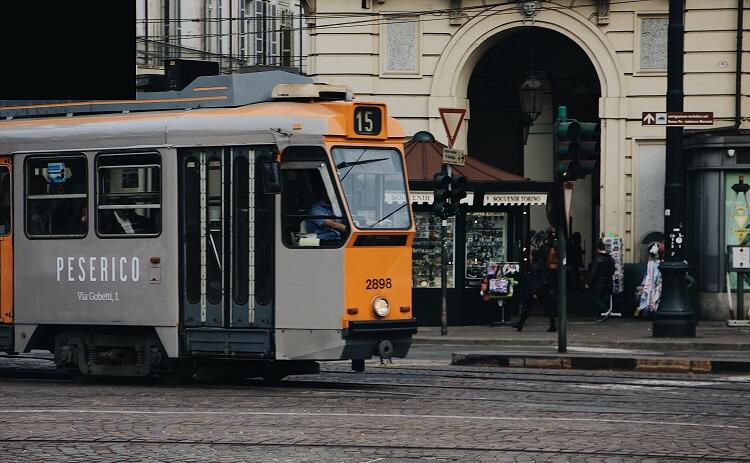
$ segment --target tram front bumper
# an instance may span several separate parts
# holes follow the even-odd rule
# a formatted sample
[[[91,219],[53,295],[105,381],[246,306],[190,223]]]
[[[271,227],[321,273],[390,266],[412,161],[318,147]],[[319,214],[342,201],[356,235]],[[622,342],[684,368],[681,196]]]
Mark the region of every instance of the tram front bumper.
[[[406,320],[389,320],[351,321],[348,328],[344,330],[343,335],[345,346],[342,358],[347,359],[368,359],[375,355],[386,358],[393,357],[406,357],[412,342],[412,335],[417,332],[417,322],[414,318]]]

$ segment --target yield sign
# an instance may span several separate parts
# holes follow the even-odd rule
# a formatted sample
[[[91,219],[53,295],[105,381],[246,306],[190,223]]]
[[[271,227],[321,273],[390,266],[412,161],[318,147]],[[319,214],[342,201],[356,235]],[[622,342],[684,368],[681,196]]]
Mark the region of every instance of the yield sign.
[[[466,110],[457,108],[439,108],[440,115],[449,140],[449,147],[452,148],[457,136],[465,116]]]

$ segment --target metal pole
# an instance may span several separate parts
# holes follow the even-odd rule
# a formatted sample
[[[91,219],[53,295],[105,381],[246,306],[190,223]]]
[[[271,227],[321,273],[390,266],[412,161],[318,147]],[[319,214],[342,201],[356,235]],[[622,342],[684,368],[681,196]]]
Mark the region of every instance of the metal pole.
[[[737,320],[744,320],[745,316],[744,315],[744,272],[736,272],[737,276],[737,311],[736,316]]]
[[[567,264],[566,256],[567,252],[567,234],[564,191],[562,182],[556,182],[559,186],[559,196],[562,200],[563,207],[559,208],[560,210],[558,224],[558,239],[557,248],[559,262],[558,271],[558,325],[557,329],[558,335],[558,353],[567,353],[567,276],[566,272]]]
[[[694,314],[687,297],[687,282],[686,277],[689,267],[686,260],[686,201],[684,180],[685,176],[683,149],[683,127],[668,127],[666,129],[666,165],[674,167],[666,170],[665,199],[665,260],[660,269],[663,275],[663,290],[662,299],[653,324],[653,337],[695,337]],[[669,0],[668,53],[668,69],[667,112],[678,112],[683,110],[684,39],[684,0]]]
[[[441,222],[441,335],[447,335],[447,266],[448,258],[447,254],[448,250],[448,241],[447,228],[448,222],[447,218],[443,218]],[[447,165],[443,165],[444,169],[449,177],[451,174],[451,167]]]

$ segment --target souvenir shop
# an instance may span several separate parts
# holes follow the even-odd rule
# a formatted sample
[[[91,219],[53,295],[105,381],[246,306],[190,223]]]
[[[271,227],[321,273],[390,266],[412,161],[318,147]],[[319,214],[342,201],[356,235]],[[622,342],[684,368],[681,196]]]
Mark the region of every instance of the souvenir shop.
[[[516,279],[521,276],[520,265],[523,244],[529,233],[529,212],[532,207],[545,207],[549,183],[535,182],[499,169],[467,156],[465,167],[453,167],[453,173],[468,178],[468,195],[462,202],[462,213],[448,219],[448,325],[488,324],[502,319],[503,314],[495,300],[488,300],[480,294],[488,269],[517,269]],[[405,146],[405,150],[416,230],[413,246],[413,303],[414,313],[421,326],[440,325],[441,303],[441,259],[440,236],[441,219],[432,213],[433,192],[432,175],[440,170],[443,145],[435,141],[410,141]],[[512,303],[504,305],[505,318],[509,320],[515,309]]]

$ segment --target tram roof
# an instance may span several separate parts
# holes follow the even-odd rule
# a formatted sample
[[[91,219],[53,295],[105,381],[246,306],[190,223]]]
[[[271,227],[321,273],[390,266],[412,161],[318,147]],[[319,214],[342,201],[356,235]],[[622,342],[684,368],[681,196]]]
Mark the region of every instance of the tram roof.
[[[185,89],[155,92],[138,92],[135,100],[110,100],[88,101],[64,100],[42,101],[0,101],[0,118],[17,118],[129,112],[228,107],[236,107],[251,104],[272,101],[272,93],[275,86],[283,84],[313,84],[312,78],[284,71],[275,70],[260,72],[202,76],[196,77]]]
[[[239,106],[155,109],[149,111],[115,112],[104,114],[82,114],[70,116],[29,117],[0,121],[0,152],[8,154],[24,152],[117,149],[166,146],[223,146],[241,144],[272,144],[276,141],[275,131],[286,136],[298,135],[303,137],[346,136],[349,110],[354,102],[327,101],[312,103],[288,101],[270,101],[270,89],[262,102],[249,103]],[[402,137],[403,133],[397,122],[390,117],[387,126],[388,137]],[[199,78],[188,88],[192,90],[204,78]],[[251,101],[246,94],[242,101]],[[232,77],[228,76],[204,76],[209,77]],[[287,74],[280,71],[271,72]]]

